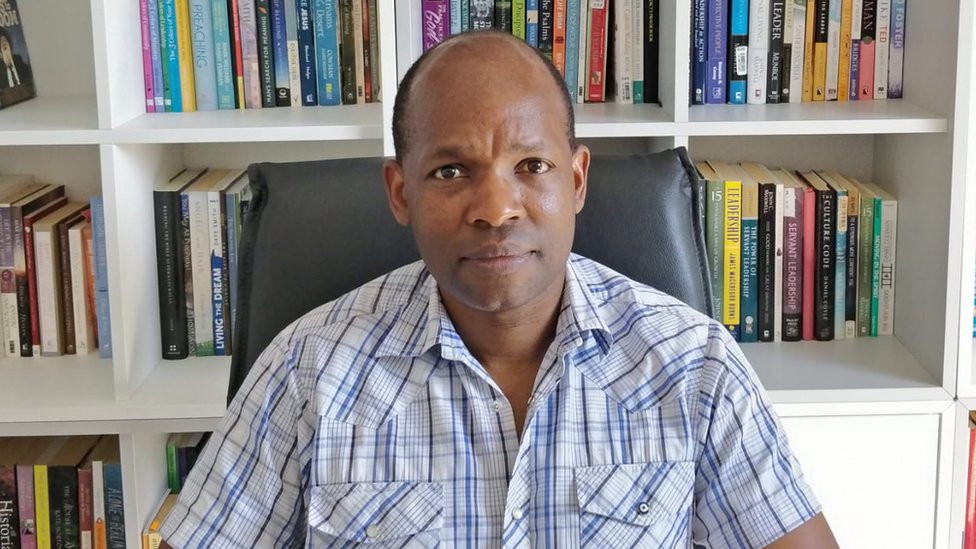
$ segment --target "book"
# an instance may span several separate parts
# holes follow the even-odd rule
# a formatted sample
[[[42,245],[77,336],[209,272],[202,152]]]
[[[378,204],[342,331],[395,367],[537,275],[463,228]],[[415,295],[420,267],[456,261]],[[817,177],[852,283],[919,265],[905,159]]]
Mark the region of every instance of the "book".
[[[806,0],[791,0],[786,9],[792,9],[793,13],[789,73],[790,77],[789,88],[790,86],[789,103],[797,103],[804,100],[804,65],[806,57],[806,40],[805,36],[807,7]]]
[[[858,99],[863,100],[870,100],[874,98],[875,61],[876,18],[878,0],[862,0],[861,37],[859,48],[859,71],[858,78],[859,86]]]
[[[23,281],[18,280],[18,322],[21,333],[21,356],[40,356],[41,348],[36,271],[36,262],[34,248],[33,226],[35,221],[64,205],[67,200],[64,196],[63,186],[58,186],[55,197],[49,202],[22,216],[23,236],[22,247],[15,253],[16,261],[20,261],[19,254],[23,255]]]
[[[16,477],[16,465],[22,451],[29,446],[30,442],[29,438],[0,438],[0,548],[9,549],[21,547],[20,536],[20,517],[21,513],[18,495],[18,485]]]
[[[232,53],[232,27],[228,10],[228,4],[226,0],[210,0],[213,26],[214,60],[214,65],[216,81],[217,101],[217,108],[221,110],[231,110],[236,108],[234,81],[234,59]]]
[[[780,64],[780,75],[779,82],[780,92],[779,103],[789,103],[791,99],[791,76],[794,40],[794,21],[795,17],[794,0],[784,0],[784,6],[782,48],[782,52]]]
[[[888,68],[888,81],[887,98],[902,98],[902,93],[905,49],[906,19],[907,6],[906,0],[891,0],[891,14],[889,28],[890,32]]]
[[[298,34],[298,12],[295,0],[282,0],[285,12],[285,29],[289,91],[289,105],[295,107],[301,106],[302,102]]]
[[[88,204],[79,202],[70,202],[34,223],[34,246],[38,294],[38,308],[41,342],[41,356],[59,356],[66,353],[67,335],[64,330],[65,302],[61,257],[61,242],[58,235],[60,227],[81,215],[82,211],[88,208]]]
[[[68,437],[53,456],[41,463],[46,464],[48,478],[52,548],[80,547],[80,536],[78,488],[78,469],[85,457],[99,440],[99,436],[85,435]]]
[[[629,0],[633,6],[633,15],[631,27],[633,45],[632,68],[633,96],[635,104],[641,104],[645,102],[644,95],[644,43],[645,11],[646,9],[645,0]],[[568,42],[568,24],[569,14],[567,9],[567,35],[566,39]],[[567,43],[567,57],[569,56]]]
[[[317,95],[319,105],[339,105],[341,101],[341,92],[339,50],[339,16],[337,0],[312,0],[314,19],[313,26],[316,57]]]
[[[803,337],[804,239],[804,194],[807,188],[789,172],[785,170],[775,170],[776,177],[783,183],[783,205],[784,209],[782,219],[783,247],[782,298],[782,341],[800,341]]]
[[[860,196],[861,208],[859,212],[857,278],[857,300],[856,329],[858,338],[872,335],[872,323],[871,319],[872,301],[872,291],[875,255],[875,211],[880,208],[880,198],[874,195],[872,191],[863,186],[856,179],[848,178],[852,185],[857,189]],[[880,264],[880,249],[877,259]]]
[[[20,14],[16,0],[0,0],[0,109],[36,97],[36,92],[32,68],[29,57]]]
[[[825,100],[833,101],[838,99],[838,88],[839,78],[841,26],[842,22],[841,9],[842,0],[829,0],[828,7],[827,46],[826,69],[826,95]]]
[[[690,100],[690,105],[701,105],[705,103],[707,72],[707,0],[693,0],[692,7],[692,45]]]
[[[90,232],[90,222],[84,217],[68,229],[68,247],[70,259],[70,278],[71,288],[75,350],[76,354],[84,355],[97,350],[96,341],[95,316],[89,314],[89,301],[93,304],[93,299],[89,300],[87,282],[90,278],[86,272],[84,236],[86,228]]]
[[[155,112],[155,86],[153,78],[153,70],[152,55],[150,33],[150,20],[148,2],[147,0],[139,0],[142,51],[143,63],[143,76],[145,92],[146,112],[151,113]]]
[[[93,506],[95,547],[98,548],[100,544],[107,549],[122,549],[126,548],[125,533],[124,498],[118,438],[114,436],[102,436],[94,447],[85,458],[85,464],[90,463],[93,473]]]
[[[863,0],[852,0],[851,5],[851,25],[849,77],[847,90],[848,96],[848,100],[853,101],[858,100],[859,92],[860,52],[862,11]]]
[[[82,549],[92,549],[94,545],[93,534],[94,523],[92,473],[91,467],[82,465],[77,469],[78,481],[78,513],[79,517],[80,543],[79,547]]]
[[[302,106],[313,106],[318,104],[317,93],[317,72],[315,53],[315,35],[313,24],[312,0],[295,0],[297,12],[298,49],[301,102]]]
[[[767,58],[767,78],[766,103],[779,103],[782,84],[781,78],[784,41],[784,29],[786,0],[769,0],[769,15],[768,19],[769,31]]]
[[[749,174],[739,166],[719,161],[708,161],[716,173],[725,181],[739,181],[741,192],[740,206],[739,271],[738,281],[739,321],[738,329],[732,333],[738,333],[738,341],[749,342],[758,340],[758,328],[757,324],[758,306],[757,296],[758,288],[758,213],[759,209],[758,184]],[[734,220],[726,214],[726,234]],[[732,274],[726,277],[725,285],[732,289],[733,285],[728,278],[736,275]],[[726,182],[726,208],[728,208],[729,190]],[[727,269],[733,264],[726,262],[724,267]]]
[[[723,320],[723,278],[724,222],[724,183],[709,163],[705,162],[697,162],[696,166],[701,177],[705,182],[706,195],[705,208],[705,231],[706,253],[712,290],[712,308],[714,317],[719,321]]]
[[[44,184],[34,181],[33,176],[0,176],[0,311],[2,311],[2,330],[5,356],[20,356],[20,331],[18,321],[18,314],[15,265],[16,237],[12,204],[45,188]]]
[[[274,44],[272,25],[271,0],[255,0],[256,36],[258,69],[262,108],[276,107],[275,75]]]
[[[727,66],[728,70],[728,103],[733,104],[745,104],[747,92],[746,88],[748,71],[748,34],[749,12],[749,0],[731,0],[729,7],[729,37]]]
[[[191,24],[189,6],[189,0],[175,0],[175,19],[176,41],[178,63],[179,83],[181,88],[182,112],[191,112],[197,110],[196,99],[196,80],[191,38]]]
[[[382,89],[380,71],[380,59],[379,14],[377,0],[364,0],[364,6],[368,6],[369,14],[368,20],[364,22],[364,29],[368,26],[368,39],[363,39],[369,46],[369,51],[363,55],[368,62],[368,67],[370,75],[369,88],[371,91],[371,98],[367,100],[370,102],[380,102],[382,99]]]
[[[112,351],[111,316],[108,290],[107,259],[105,229],[104,205],[101,197],[96,196],[90,200],[92,235],[95,263],[94,278],[99,354],[101,358],[112,358]]]
[[[748,53],[749,59],[747,73],[747,104],[763,104],[767,103],[768,67],[770,24],[769,20],[771,0],[750,0],[749,5],[748,44]]]
[[[213,321],[214,354],[222,356],[231,354],[232,343],[229,336],[231,319],[229,313],[230,307],[228,291],[229,283],[229,271],[227,263],[226,218],[225,191],[244,176],[244,170],[227,170],[221,179],[217,180],[207,191],[208,227],[210,250],[210,268],[211,298]]]
[[[828,172],[816,172],[836,194],[836,228],[835,232],[836,238],[835,248],[834,303],[834,339],[846,339],[846,309],[848,224],[849,198],[847,189],[836,181]]]
[[[568,0],[566,16],[566,41],[564,77],[571,102],[575,103],[577,99],[577,94],[580,75],[578,62],[581,34],[579,17],[580,13],[580,0]],[[647,42],[643,40],[639,46],[646,53]],[[516,25],[519,18],[513,13]],[[585,42],[583,46],[585,50]]]
[[[816,0],[815,5],[813,39],[813,101],[825,101],[827,97],[827,76],[829,61],[828,41],[829,35],[829,0]],[[832,66],[833,70],[836,71],[836,66]]]
[[[180,81],[179,56],[177,43],[176,10],[175,0],[159,0],[161,53],[161,65],[164,81],[164,108],[166,112],[182,112],[182,86]]]
[[[887,89],[889,62],[890,24],[892,0],[877,0],[875,16],[875,47],[874,82],[873,99],[887,99]]]
[[[212,0],[188,0],[190,37],[193,68],[193,76],[196,110],[218,110],[218,101],[216,59],[214,47],[214,28],[212,12]]]
[[[371,41],[370,26],[370,18],[377,16],[371,12],[368,0],[360,0],[362,13],[361,17],[362,37],[361,41],[362,53],[362,70],[363,74],[362,97],[362,103],[370,103],[374,101],[372,87],[373,79],[372,54],[371,50],[375,41]]]
[[[707,7],[706,59],[705,104],[722,104],[726,103],[727,80],[726,67],[728,51],[727,34],[729,30],[728,25],[728,6],[726,0],[708,0]]]
[[[632,2],[627,1],[613,4],[613,21],[611,39],[613,43],[613,76],[612,80],[614,101],[620,104],[633,104],[633,54],[634,50],[633,31],[634,7]],[[563,30],[563,43],[561,47],[556,47],[559,43],[559,37],[554,37],[553,62],[565,55],[564,42],[565,38]],[[555,15],[556,34],[560,26],[559,19],[560,12],[557,7]],[[560,63],[561,68],[564,64],[564,58]],[[563,3],[557,0],[557,6]],[[721,78],[724,82],[724,73]],[[722,93],[724,97],[724,84]]]
[[[232,0],[232,6],[238,6],[238,24],[240,31],[241,57],[242,76],[238,78],[238,85],[242,87],[238,93],[238,102],[242,97],[244,102],[239,108],[263,108],[263,95],[261,83],[261,66],[259,58],[257,27],[257,7],[255,3],[248,0]]]
[[[814,53],[816,10],[817,0],[806,0],[804,31],[803,75],[802,80],[802,101],[805,102],[813,101],[814,75]]]
[[[285,107],[291,105],[291,95],[288,46],[287,39],[288,31],[286,21],[286,12],[285,8],[286,0],[269,0],[271,27],[271,51],[273,59],[273,76],[275,100],[275,106]]]
[[[840,52],[839,63],[837,73],[837,101],[845,101],[849,100],[850,71],[851,55],[851,41],[853,21],[852,0],[842,0],[841,6],[840,43]]]
[[[152,515],[152,518],[143,533],[143,537],[144,549],[156,549],[160,546],[162,539],[160,529],[163,523],[178,501],[178,494],[172,492],[168,490],[163,497],[158,503]]]
[[[354,63],[353,65],[355,104],[362,104],[366,102],[365,97],[365,74],[364,45],[367,42],[364,40],[363,13],[363,0],[352,0],[352,28],[351,33],[353,40],[353,57]],[[449,35],[449,13],[445,13],[444,18],[447,23],[448,29],[445,38]],[[368,34],[364,37],[368,40]],[[345,41],[342,46],[345,47]]]
[[[357,104],[357,83],[356,60],[357,50],[355,42],[356,27],[353,21],[353,0],[339,0],[339,23],[338,27],[340,39],[339,52],[341,56],[340,73],[342,105]],[[431,36],[437,35],[444,38],[449,27],[446,10],[447,0],[423,0],[427,2],[434,2],[443,8],[435,8],[434,12],[440,16],[435,25],[436,30],[430,30],[430,23],[424,23],[425,35],[432,32]],[[424,11],[424,16],[428,17],[429,11]]]
[[[511,33],[513,25],[512,18],[512,0],[494,0],[494,28],[503,31]]]
[[[813,268],[814,281],[813,286],[814,297],[813,304],[814,339],[821,341],[829,341],[834,339],[835,281],[836,228],[838,207],[836,192],[814,172],[808,171],[800,174],[805,182],[814,190],[815,196],[814,248],[815,258]]]
[[[776,223],[777,213],[776,205],[783,202],[783,186],[782,182],[766,179],[757,179],[759,191],[758,271],[758,294],[757,298],[758,314],[758,341],[772,342],[774,338],[774,321],[774,311],[775,303],[774,296],[781,286],[781,282],[775,279],[776,237],[779,228]]]
[[[58,260],[60,264],[60,281],[62,293],[62,331],[64,339],[64,354],[77,354],[76,328],[74,303],[75,299],[74,292],[74,284],[72,277],[71,257],[69,235],[70,229],[83,222],[87,209],[69,218],[65,222],[58,225],[56,229],[58,242]]]
[[[828,171],[827,174],[841,187],[845,189],[848,195],[848,201],[847,218],[848,222],[847,233],[847,251],[845,281],[845,338],[849,339],[857,337],[856,321],[857,317],[857,297],[858,285],[857,274],[859,262],[859,224],[861,208],[861,194],[858,188],[840,173],[836,171]]]
[[[865,182],[861,184],[876,197],[874,222],[875,228],[874,245],[880,249],[876,251],[876,270],[872,279],[872,325],[877,327],[872,330],[872,335],[892,335],[894,327],[895,285],[895,264],[896,258],[898,203],[896,198],[876,184]]]
[[[587,87],[586,102],[603,102],[605,93],[607,57],[606,52],[607,44],[608,14],[608,6],[604,0],[589,0],[589,17],[588,55],[586,68],[587,80]]]
[[[539,28],[538,50],[545,56],[552,60],[554,22],[553,24],[554,6],[555,0],[538,0],[538,30]]]

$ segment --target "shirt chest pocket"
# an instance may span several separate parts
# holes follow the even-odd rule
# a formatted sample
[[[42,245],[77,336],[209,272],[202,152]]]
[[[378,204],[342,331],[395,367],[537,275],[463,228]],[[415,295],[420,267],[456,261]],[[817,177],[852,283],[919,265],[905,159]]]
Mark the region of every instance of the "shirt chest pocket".
[[[586,547],[603,545],[609,547],[688,547],[690,543],[690,523],[694,484],[694,462],[666,462],[580,467],[575,470],[577,496],[580,510],[580,546]]]
[[[436,547],[439,542],[439,534],[443,524],[443,505],[442,486],[437,483],[415,482],[376,482],[315,486],[311,488],[308,515],[309,547],[345,547],[362,545],[372,547]]]

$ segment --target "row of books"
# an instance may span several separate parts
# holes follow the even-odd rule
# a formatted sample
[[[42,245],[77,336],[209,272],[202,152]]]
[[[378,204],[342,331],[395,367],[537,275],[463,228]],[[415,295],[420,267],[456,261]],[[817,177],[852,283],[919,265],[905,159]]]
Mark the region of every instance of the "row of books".
[[[206,110],[352,104],[379,101],[380,95],[377,0],[139,0],[146,104],[146,112],[183,112]]]
[[[885,99],[902,97],[906,31],[906,0],[693,0],[693,11],[690,104],[752,104]]]
[[[117,436],[38,437],[0,438],[0,528],[4,530],[3,547],[27,549],[62,547],[98,547],[112,549],[125,549],[125,532],[122,476]]]
[[[238,257],[237,251],[242,229],[242,216],[250,201],[248,179],[245,171],[224,169],[186,169],[158,187],[154,192],[154,206],[162,352],[163,359],[181,359],[190,356],[230,355],[237,305]]]
[[[59,356],[65,354],[86,354],[98,350],[102,357],[111,357],[111,340],[103,207],[101,197],[92,198],[90,202],[68,201],[63,185],[41,183],[28,174],[0,176],[0,324],[3,340],[3,354],[7,356]]]
[[[768,341],[832,340],[893,334],[897,219],[897,199],[879,187],[832,171],[797,171],[770,168],[754,162],[730,163],[710,160],[696,164],[704,183],[702,211],[715,318],[724,323],[739,342]]]
[[[563,76],[572,99],[578,103],[605,101],[609,98],[618,103],[658,103],[659,0],[423,0],[420,17],[423,30],[423,46],[425,51],[450,36],[472,29],[500,29],[524,40],[548,57]]]

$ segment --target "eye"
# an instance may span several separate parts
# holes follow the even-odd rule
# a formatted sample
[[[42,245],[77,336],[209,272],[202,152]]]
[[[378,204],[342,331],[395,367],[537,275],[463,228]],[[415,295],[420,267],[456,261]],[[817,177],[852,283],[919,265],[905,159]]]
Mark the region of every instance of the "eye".
[[[544,160],[536,158],[524,160],[519,168],[519,171],[526,171],[532,174],[539,175],[543,174],[549,171],[553,166]]]
[[[443,166],[436,169],[431,174],[434,178],[444,180],[451,180],[459,178],[462,174],[461,169],[455,165],[446,165],[448,166]]]

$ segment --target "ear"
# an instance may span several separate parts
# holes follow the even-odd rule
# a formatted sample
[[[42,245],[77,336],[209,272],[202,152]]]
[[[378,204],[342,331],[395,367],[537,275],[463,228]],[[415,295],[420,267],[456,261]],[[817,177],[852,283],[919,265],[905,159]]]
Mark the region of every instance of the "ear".
[[[390,208],[393,215],[397,222],[404,226],[409,225],[409,210],[406,198],[405,189],[405,181],[402,167],[395,159],[389,159],[384,162],[383,169],[383,174]]]
[[[573,154],[574,189],[575,193],[575,209],[577,214],[581,211],[585,203],[587,188],[587,181],[590,162],[590,152],[585,145],[578,145]]]

